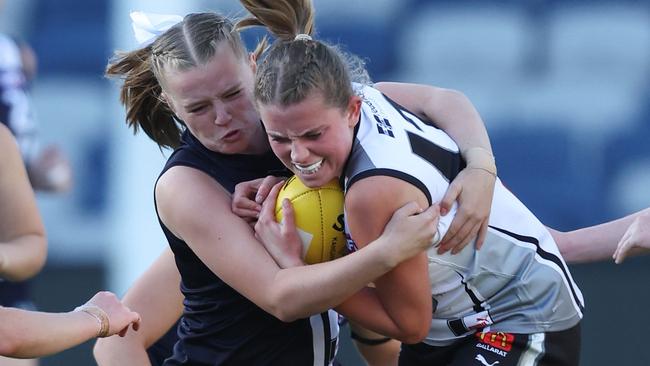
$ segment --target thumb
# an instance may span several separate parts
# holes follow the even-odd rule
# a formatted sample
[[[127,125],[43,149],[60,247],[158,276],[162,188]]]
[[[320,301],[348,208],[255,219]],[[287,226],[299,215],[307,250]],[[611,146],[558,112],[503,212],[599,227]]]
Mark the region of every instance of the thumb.
[[[460,186],[453,182],[448,188],[443,198],[440,202],[440,213],[443,217],[450,211],[453,204],[459,196],[461,192]]]
[[[422,212],[422,210],[419,206],[415,201],[410,201],[401,207],[397,210],[395,212],[393,216],[404,216],[402,217],[410,216],[418,214]]]
[[[285,233],[287,232],[288,228],[291,228],[295,226],[295,215],[292,204],[289,200],[285,198],[282,202],[283,222],[281,228],[282,232]]]

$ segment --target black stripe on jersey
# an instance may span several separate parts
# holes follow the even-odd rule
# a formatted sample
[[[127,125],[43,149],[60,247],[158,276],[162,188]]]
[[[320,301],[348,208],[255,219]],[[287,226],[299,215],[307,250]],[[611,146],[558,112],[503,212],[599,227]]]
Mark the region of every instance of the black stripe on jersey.
[[[458,153],[447,150],[424,138],[412,132],[406,131],[411,147],[413,153],[431,164],[450,182],[453,180],[466,165],[460,154]]]
[[[409,174],[399,171],[391,169],[368,169],[354,176],[348,180],[347,185],[345,191],[347,192],[349,189],[355,182],[368,177],[375,176],[388,176],[396,178],[407,182],[413,185],[419,189],[426,197],[429,205],[433,204],[432,203],[432,198],[430,193],[428,189],[425,184],[415,177]]]
[[[456,319],[452,320],[448,320],[447,323],[449,329],[453,332],[455,336],[460,336],[465,334],[470,331],[465,326],[462,320],[460,319]]]
[[[331,341],[331,330],[330,325],[329,316],[328,312],[320,313],[323,324],[324,348],[324,356],[323,365],[326,366],[330,364],[332,350],[331,347],[332,346]]]
[[[468,286],[467,282],[463,276],[462,275],[462,274],[456,271],[456,272],[461,278],[461,282],[464,286],[465,291],[468,295],[473,303],[474,304],[473,309],[476,313],[479,313],[486,310],[482,306],[481,302],[476,295]]]
[[[570,277],[567,272],[567,270],[560,258],[553,254],[545,251],[540,247],[539,242],[536,238],[513,233],[504,229],[499,228],[489,225],[489,227],[502,233],[512,237],[520,241],[530,243],[536,245],[536,253],[541,257],[545,259],[553,262],[561,269],[564,276],[568,284],[575,301],[578,305],[581,311],[584,312],[584,307],[582,303],[577,295]]]
[[[405,115],[404,111],[406,111],[414,115],[414,114],[407,110],[384,94],[381,95],[398,111],[398,112],[404,119],[420,131],[422,131],[422,128],[417,125],[412,119]]]

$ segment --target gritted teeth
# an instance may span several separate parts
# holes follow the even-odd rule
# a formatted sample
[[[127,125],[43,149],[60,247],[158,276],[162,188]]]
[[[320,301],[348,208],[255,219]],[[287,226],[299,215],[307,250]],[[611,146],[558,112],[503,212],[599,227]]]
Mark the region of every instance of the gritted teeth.
[[[322,165],[323,160],[322,159],[312,164],[305,166],[294,163],[292,163],[293,165],[300,173],[305,174],[312,174],[316,172]]]

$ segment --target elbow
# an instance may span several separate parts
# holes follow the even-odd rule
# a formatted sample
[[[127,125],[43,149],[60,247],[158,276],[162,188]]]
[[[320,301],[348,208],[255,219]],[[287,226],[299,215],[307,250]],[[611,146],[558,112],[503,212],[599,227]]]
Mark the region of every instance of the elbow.
[[[429,323],[425,323],[416,327],[411,327],[407,329],[402,330],[402,332],[399,336],[395,338],[402,342],[406,344],[414,344],[419,343],[426,338],[429,332],[430,322]]]
[[[19,348],[19,344],[18,340],[13,337],[9,336],[6,332],[2,332],[2,336],[0,336],[0,356],[10,357],[14,357],[18,354]]]
[[[275,317],[279,320],[287,323],[295,321],[304,317],[304,314],[300,314],[299,310],[289,301],[279,301],[273,301],[265,310]]]
[[[431,315],[427,316],[410,316],[399,324],[398,330],[400,333],[392,337],[406,344],[413,344],[418,343],[425,339],[429,333],[432,317]]]
[[[31,235],[24,249],[24,254],[20,260],[4,269],[5,270],[2,276],[9,281],[17,282],[26,280],[32,278],[41,271],[45,264],[47,255],[47,241],[45,235]]]
[[[28,279],[34,276],[40,272],[43,268],[46,262],[47,254],[47,244],[46,240],[43,236],[38,244],[33,258],[28,268],[23,275],[23,278],[16,279],[20,281]]]
[[[299,297],[287,290],[278,289],[276,292],[271,294],[268,303],[262,308],[282,322],[292,322],[306,317],[312,315],[305,311],[304,307],[300,301],[296,301],[301,297]]]
[[[44,266],[46,262],[47,254],[47,240],[45,236],[38,236],[33,245],[31,249],[32,255],[27,265],[26,264],[24,270],[17,274],[12,280],[17,281],[23,281],[33,277],[41,271]]]

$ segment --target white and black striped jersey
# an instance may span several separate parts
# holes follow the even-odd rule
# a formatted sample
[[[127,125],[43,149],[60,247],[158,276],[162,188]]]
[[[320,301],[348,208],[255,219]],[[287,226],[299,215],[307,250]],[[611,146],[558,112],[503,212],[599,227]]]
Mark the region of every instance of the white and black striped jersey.
[[[582,317],[583,297],[573,280],[552,237],[541,222],[497,179],[492,205],[487,237],[482,250],[476,251],[474,245],[468,245],[459,253],[438,255],[435,247],[428,251],[431,291],[435,307],[434,316],[426,343],[443,346],[480,328],[515,333],[533,333],[565,330],[577,324]],[[360,120],[356,128],[352,151],[344,172],[344,184],[346,190],[357,181],[370,176],[382,175],[401,179],[419,188],[431,203],[441,201],[451,181],[465,166],[457,145],[447,134],[429,122],[421,120],[373,88],[355,85],[363,98]],[[450,213],[440,219],[439,233],[444,236],[456,211],[455,204]],[[354,242],[350,238],[349,246],[355,250]],[[346,236],[351,237],[346,224]]]

